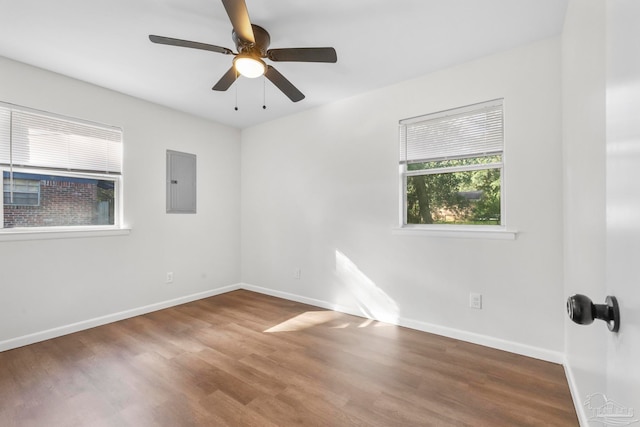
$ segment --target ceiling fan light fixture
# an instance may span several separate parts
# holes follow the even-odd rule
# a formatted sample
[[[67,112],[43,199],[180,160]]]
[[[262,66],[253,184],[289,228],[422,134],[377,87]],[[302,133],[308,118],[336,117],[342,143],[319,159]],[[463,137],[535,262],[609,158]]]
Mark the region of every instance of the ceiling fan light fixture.
[[[237,72],[245,77],[250,78],[256,78],[261,76],[265,74],[266,68],[266,64],[261,59],[248,55],[238,54],[234,60],[234,65]]]

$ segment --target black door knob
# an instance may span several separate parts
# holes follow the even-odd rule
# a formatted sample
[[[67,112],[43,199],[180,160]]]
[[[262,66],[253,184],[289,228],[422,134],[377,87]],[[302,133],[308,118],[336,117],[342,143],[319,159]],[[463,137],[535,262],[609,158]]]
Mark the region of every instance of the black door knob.
[[[600,319],[606,322],[609,330],[613,332],[618,332],[620,325],[620,315],[618,303],[616,297],[612,296],[607,296],[604,304],[594,304],[590,298],[581,294],[576,294],[568,298],[567,303],[567,311],[570,318],[576,323],[586,325],[593,323],[594,319]]]

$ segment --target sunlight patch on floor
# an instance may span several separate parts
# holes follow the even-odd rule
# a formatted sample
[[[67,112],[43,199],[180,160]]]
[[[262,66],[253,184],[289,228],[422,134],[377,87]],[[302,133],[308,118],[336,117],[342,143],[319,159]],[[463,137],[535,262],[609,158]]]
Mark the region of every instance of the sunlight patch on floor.
[[[296,316],[270,328],[264,331],[267,333],[298,331],[327,323],[337,319],[343,315],[339,313],[331,311],[309,311]]]
[[[333,326],[332,325],[332,329],[345,329],[351,326],[351,323],[347,322],[344,323],[339,325]]]
[[[359,325],[358,324],[358,328],[365,328],[372,324],[375,321],[372,319],[367,319]]]

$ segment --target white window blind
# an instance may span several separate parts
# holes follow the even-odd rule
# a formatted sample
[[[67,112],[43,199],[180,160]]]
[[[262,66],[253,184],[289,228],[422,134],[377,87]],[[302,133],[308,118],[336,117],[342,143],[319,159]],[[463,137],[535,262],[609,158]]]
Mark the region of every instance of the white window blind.
[[[10,139],[11,134],[10,129],[10,123],[11,113],[9,109],[5,108],[0,104],[0,164],[8,164],[10,160],[11,155],[10,148]]]
[[[400,163],[411,163],[482,156],[502,153],[503,147],[503,103],[500,99],[400,121]]]
[[[31,168],[42,168],[62,170],[114,174],[122,174],[122,133],[120,129],[62,117],[21,108],[6,104],[0,104],[0,164],[9,166]]]

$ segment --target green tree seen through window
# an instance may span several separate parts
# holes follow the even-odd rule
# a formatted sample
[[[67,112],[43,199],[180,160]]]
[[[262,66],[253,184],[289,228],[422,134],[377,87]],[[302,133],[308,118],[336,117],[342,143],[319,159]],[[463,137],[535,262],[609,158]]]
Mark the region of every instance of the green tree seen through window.
[[[486,157],[410,164],[407,169],[412,171],[444,168],[443,172],[407,176],[407,224],[443,224],[447,223],[497,225],[501,225],[501,167],[493,167],[489,165],[501,162],[501,156],[488,156]],[[446,168],[472,165],[487,164],[487,169],[447,172]]]

